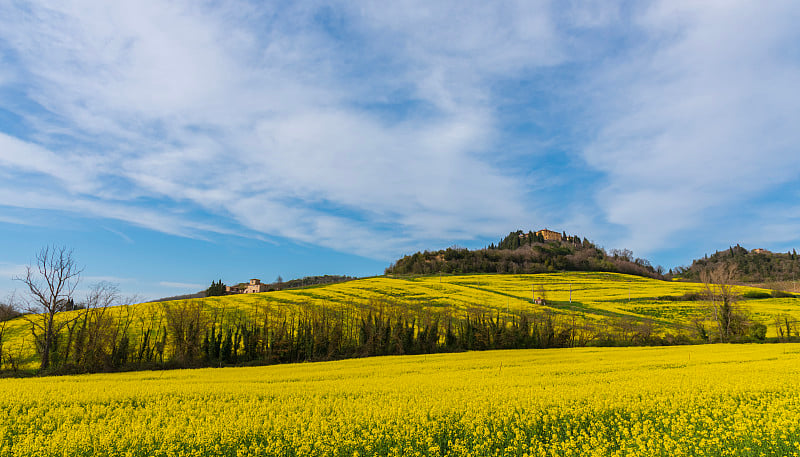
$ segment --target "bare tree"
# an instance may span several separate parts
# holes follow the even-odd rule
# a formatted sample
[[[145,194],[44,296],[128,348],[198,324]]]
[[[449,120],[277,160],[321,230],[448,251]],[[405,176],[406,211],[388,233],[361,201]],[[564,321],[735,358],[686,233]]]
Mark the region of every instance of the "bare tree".
[[[720,342],[728,342],[732,336],[743,334],[748,322],[747,313],[735,306],[741,297],[735,284],[736,270],[735,265],[719,265],[718,267],[701,271],[700,277],[704,287],[704,295],[709,307],[711,316],[717,326]]]
[[[26,310],[30,313],[24,316],[31,324],[34,337],[38,340],[41,357],[41,369],[46,370],[51,365],[51,350],[55,343],[57,335],[65,326],[81,317],[81,313],[77,312],[63,319],[56,319],[56,313],[74,308],[73,298],[82,270],[77,266],[73,257],[73,252],[65,247],[48,246],[41,249],[37,255],[35,265],[27,266],[25,276],[13,278],[27,285],[29,293],[26,302]]]
[[[107,367],[119,333],[118,326],[120,319],[113,316],[110,307],[121,300],[117,285],[108,282],[102,281],[91,287],[87,296],[85,304],[85,309],[81,314],[81,319],[67,326],[67,342],[63,349],[63,360],[68,360],[74,342],[73,360],[75,364],[82,369],[93,371]],[[127,319],[121,320],[127,330]]]

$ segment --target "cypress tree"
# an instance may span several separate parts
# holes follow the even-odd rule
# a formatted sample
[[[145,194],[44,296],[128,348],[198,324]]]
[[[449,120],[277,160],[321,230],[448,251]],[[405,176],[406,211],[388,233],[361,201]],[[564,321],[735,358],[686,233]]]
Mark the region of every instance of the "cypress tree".
[[[228,330],[220,348],[220,358],[222,362],[228,363],[232,363],[233,340],[233,336],[231,330]]]
[[[211,285],[205,292],[206,296],[220,296],[225,295],[226,291],[226,287],[225,287],[220,278],[220,280],[216,282],[212,281]]]

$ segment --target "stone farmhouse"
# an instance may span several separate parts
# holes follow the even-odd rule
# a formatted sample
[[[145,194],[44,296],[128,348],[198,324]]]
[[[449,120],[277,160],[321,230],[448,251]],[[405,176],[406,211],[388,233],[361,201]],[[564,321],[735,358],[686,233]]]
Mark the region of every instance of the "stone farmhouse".
[[[226,292],[230,294],[249,293],[255,293],[266,292],[268,289],[268,285],[261,283],[260,279],[250,279],[249,284],[243,288],[239,286],[226,286]]]

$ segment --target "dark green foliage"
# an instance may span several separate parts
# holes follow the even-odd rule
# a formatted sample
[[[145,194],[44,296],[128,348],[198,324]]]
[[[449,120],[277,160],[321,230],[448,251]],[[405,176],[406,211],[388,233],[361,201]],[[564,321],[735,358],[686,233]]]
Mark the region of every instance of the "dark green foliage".
[[[751,338],[760,341],[765,341],[767,329],[766,325],[759,323],[755,323],[750,326],[749,334]]]
[[[755,291],[751,290],[746,292],[741,296],[746,299],[764,299],[771,298],[772,296],[769,292],[761,291]]]
[[[233,332],[230,328],[226,333],[225,337],[222,342],[220,349],[219,359],[224,363],[230,364],[235,362],[235,350],[235,346],[238,346],[238,338],[235,337]]]
[[[210,297],[211,296],[220,296],[225,295],[226,291],[226,286],[222,283],[221,279],[216,282],[212,282],[211,286],[205,291],[205,295]]]
[[[656,300],[665,301],[699,301],[704,299],[701,293],[695,292],[687,292],[682,295],[676,296],[669,296],[671,295],[664,296],[660,296],[655,298]]]
[[[148,329],[142,334],[142,338],[137,351],[136,363],[140,364],[153,362],[155,347],[151,343],[151,337],[152,329]]]
[[[796,295],[793,294],[785,291],[779,290],[772,290],[769,295],[773,298],[796,298]]]
[[[127,335],[123,335],[119,340],[114,346],[111,356],[112,366],[115,368],[120,368],[127,364],[128,360],[129,352],[129,339]]]
[[[708,332],[705,327],[704,323],[700,320],[696,320],[695,322],[695,326],[697,331],[697,333],[701,341],[706,342],[710,341],[709,340],[709,336]]]

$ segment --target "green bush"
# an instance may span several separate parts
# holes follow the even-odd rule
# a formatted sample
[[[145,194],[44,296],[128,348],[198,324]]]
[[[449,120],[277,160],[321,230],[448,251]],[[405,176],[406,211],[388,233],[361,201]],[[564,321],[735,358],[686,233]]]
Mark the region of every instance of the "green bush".
[[[756,340],[760,341],[764,341],[766,336],[767,328],[765,324],[759,323],[755,323],[750,327],[749,336]]]

